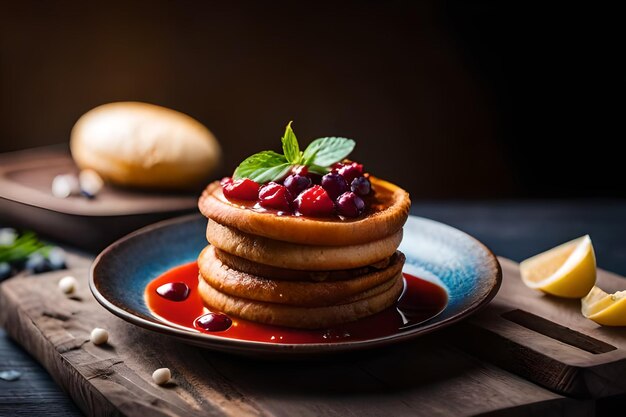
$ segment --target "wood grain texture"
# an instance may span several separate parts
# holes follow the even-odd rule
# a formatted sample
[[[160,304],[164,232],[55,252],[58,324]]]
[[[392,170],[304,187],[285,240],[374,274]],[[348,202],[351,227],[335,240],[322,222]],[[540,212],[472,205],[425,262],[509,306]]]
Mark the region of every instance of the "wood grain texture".
[[[527,288],[521,280],[517,263],[504,259],[500,259],[505,278],[497,296],[489,306],[456,328],[450,339],[459,347],[552,390],[566,395],[585,398],[602,398],[626,393],[626,381],[623,377],[626,372],[626,328],[616,328],[604,327],[584,318],[580,311],[580,300],[561,299]],[[599,269],[597,284],[609,293],[626,288],[626,280],[616,275]],[[492,347],[488,351],[484,349],[485,345]]]
[[[109,314],[93,300],[87,286],[87,269],[73,270],[81,285],[76,297],[67,298],[58,292],[56,285],[63,271],[35,277],[22,277],[5,282],[0,288],[0,319],[9,334],[21,344],[45,367],[85,413],[98,416],[124,415],[129,416],[219,416],[331,416],[426,415],[431,416],[462,415],[559,415],[592,416],[594,401],[569,399],[539,387],[507,372],[467,355],[433,335],[389,348],[338,356],[316,361],[263,361],[217,353],[182,344],[175,340],[140,329]],[[110,331],[110,343],[101,348],[88,342],[90,330],[96,325]],[[151,380],[153,369],[168,366],[173,372],[173,382],[165,387],[156,386]]]

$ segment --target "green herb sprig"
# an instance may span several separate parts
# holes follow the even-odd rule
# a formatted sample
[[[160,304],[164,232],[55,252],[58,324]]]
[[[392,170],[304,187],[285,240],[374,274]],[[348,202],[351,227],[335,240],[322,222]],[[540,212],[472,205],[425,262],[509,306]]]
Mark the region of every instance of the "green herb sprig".
[[[0,262],[16,262],[25,259],[34,252],[40,251],[45,256],[51,247],[41,242],[33,232],[26,232],[15,239],[15,241],[9,245],[0,245]]]
[[[301,151],[295,134],[291,126],[292,122],[287,125],[282,141],[283,155],[273,151],[263,151],[246,158],[236,169],[233,175],[234,179],[248,178],[260,184],[283,179],[294,166],[306,166],[309,171],[322,175],[328,173],[331,165],[344,159],[351,153],[355,146],[355,142],[350,139],[339,137],[330,137],[318,138],[311,142],[305,150]]]

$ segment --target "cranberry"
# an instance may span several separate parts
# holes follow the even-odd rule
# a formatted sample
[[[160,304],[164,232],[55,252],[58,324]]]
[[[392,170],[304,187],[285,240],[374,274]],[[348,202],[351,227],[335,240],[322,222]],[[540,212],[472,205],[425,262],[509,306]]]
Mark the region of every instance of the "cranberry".
[[[228,316],[222,313],[208,313],[196,319],[195,323],[196,327],[198,327],[206,331],[215,332],[224,331],[231,327],[232,321]]]
[[[348,165],[345,165],[338,170],[338,173],[344,177],[349,185],[354,179],[363,175],[363,165],[354,162]]]
[[[186,284],[182,282],[176,282],[160,285],[155,291],[162,297],[169,300],[178,302],[183,301],[189,296],[190,290]]]
[[[228,182],[223,186],[223,192],[226,197],[230,199],[247,200],[256,200],[258,196],[259,188],[259,184],[247,178],[234,181]]]
[[[330,173],[323,176],[322,179],[321,184],[328,194],[333,200],[349,189],[348,184],[342,175],[335,173]]]
[[[365,207],[365,203],[359,196],[352,192],[346,192],[341,195],[337,200],[337,210],[340,215],[347,217],[357,217],[363,213]]]
[[[365,196],[369,194],[371,190],[371,185],[370,180],[366,178],[361,176],[354,179],[351,183],[350,190],[360,196]]]
[[[296,202],[299,212],[304,215],[314,217],[323,217],[332,215],[334,210],[334,203],[325,190],[320,185],[315,185],[303,191],[297,198]]]
[[[290,211],[293,198],[288,189],[283,185],[273,182],[271,182],[261,188],[258,195],[259,197],[259,203],[262,207],[275,209],[282,211]]]
[[[309,173],[308,168],[307,166],[303,165],[296,165],[291,169],[291,173],[295,175],[298,175],[305,176]]]
[[[312,185],[311,179],[303,175],[297,174],[292,174],[287,177],[283,182],[284,186],[288,189],[292,196],[297,196],[303,191],[308,188]]]
[[[341,162],[335,162],[331,167],[331,172],[336,172],[336,174],[339,170],[340,169],[345,166],[345,164]]]

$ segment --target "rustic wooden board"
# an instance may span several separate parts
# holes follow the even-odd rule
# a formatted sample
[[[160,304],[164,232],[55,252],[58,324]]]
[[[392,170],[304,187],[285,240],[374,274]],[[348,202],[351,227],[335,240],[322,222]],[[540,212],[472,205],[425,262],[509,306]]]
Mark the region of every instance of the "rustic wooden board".
[[[33,229],[59,242],[63,242],[95,252],[99,251],[115,240],[140,227],[168,218],[192,212],[197,210],[197,199],[200,191],[183,193],[149,192],[114,187],[106,184],[96,198],[88,199],[81,196],[71,196],[67,198],[56,198],[51,193],[52,179],[57,175],[79,172],[66,146],[53,146],[24,150],[0,155],[0,217],[3,223],[25,228]]]
[[[517,263],[500,258],[504,277],[499,293],[489,306],[453,330],[451,340],[461,348],[552,390],[570,396],[589,398],[600,398],[626,394],[626,328],[603,327],[583,317],[580,311],[580,300],[561,299],[527,288],[521,280]],[[626,279],[599,269],[597,286],[610,293],[626,289]],[[492,347],[486,351],[485,346]]]
[[[96,303],[87,289],[87,269],[83,266],[73,271],[82,285],[75,298],[67,298],[58,292],[56,285],[63,271],[32,277],[22,277],[6,281],[0,288],[0,319],[9,334],[30,352],[71,396],[82,410],[90,415],[163,416],[185,415],[278,416],[350,415],[367,416],[390,415],[460,416],[479,415],[548,416],[553,415],[592,416],[595,405],[593,401],[566,398],[466,354],[433,335],[389,348],[338,356],[316,361],[264,361],[221,354],[185,345],[175,340],[140,329],[113,316]],[[173,370],[173,382],[164,388],[151,382],[151,371],[165,365]],[[102,348],[88,342],[90,330],[96,326],[107,328],[110,333],[110,344]]]

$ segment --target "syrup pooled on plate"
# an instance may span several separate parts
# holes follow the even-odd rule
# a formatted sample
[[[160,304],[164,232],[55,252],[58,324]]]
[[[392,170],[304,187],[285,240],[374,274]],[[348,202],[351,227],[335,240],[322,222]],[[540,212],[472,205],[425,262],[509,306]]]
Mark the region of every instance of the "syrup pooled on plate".
[[[331,343],[373,339],[394,334],[417,325],[439,314],[445,307],[448,301],[446,291],[438,285],[408,274],[404,274],[405,287],[403,292],[395,306],[372,316],[353,322],[335,326],[327,329],[309,330],[291,328],[262,324],[231,317],[216,311],[210,311],[204,304],[197,290],[199,269],[195,261],[172,269],[148,283],[145,292],[145,300],[152,314],[165,321],[195,331],[232,339],[289,344]],[[174,301],[161,296],[157,290],[165,284],[180,283],[186,284],[189,290],[187,298],[182,301]]]

